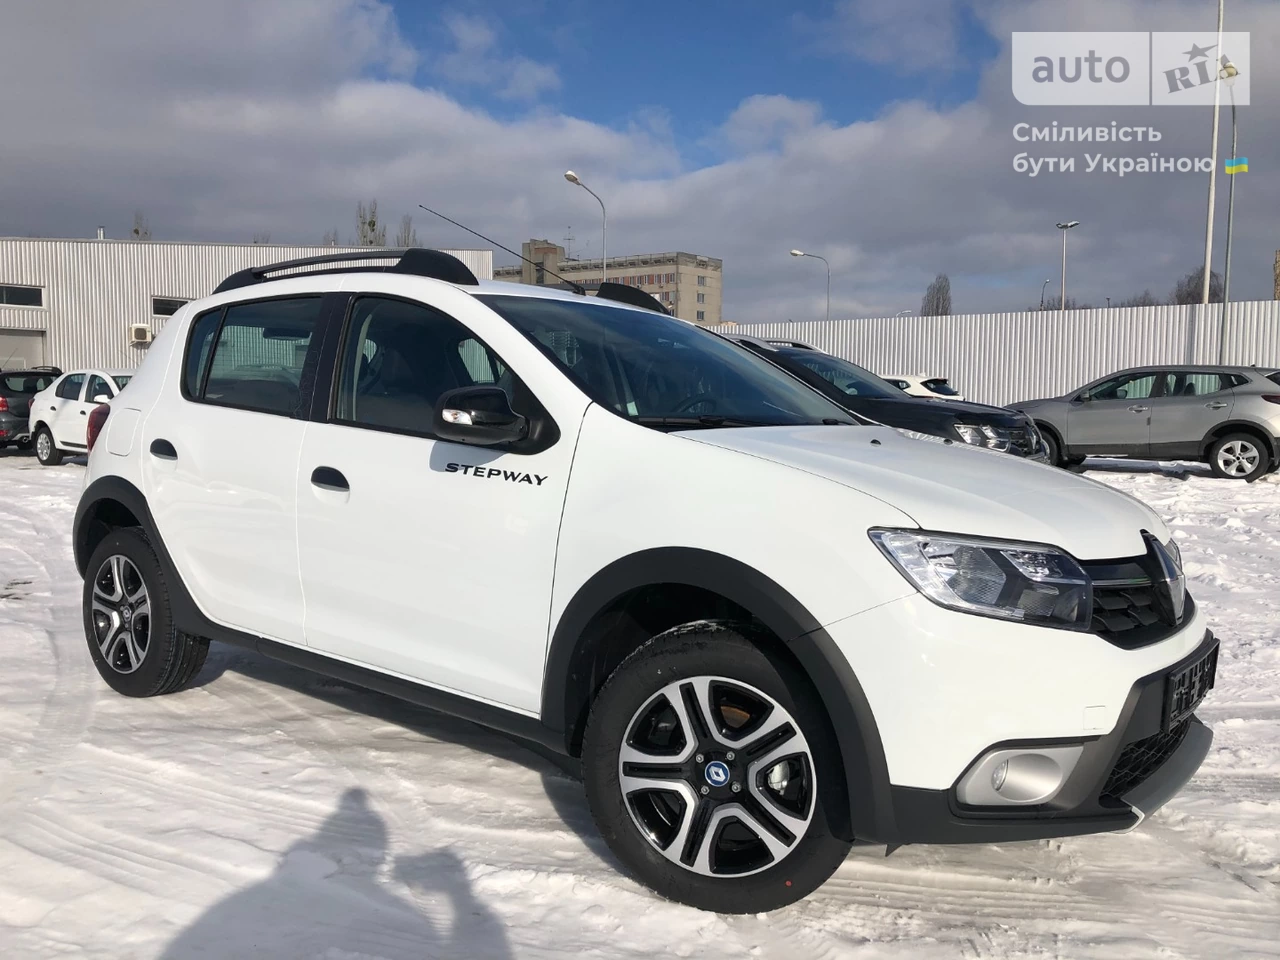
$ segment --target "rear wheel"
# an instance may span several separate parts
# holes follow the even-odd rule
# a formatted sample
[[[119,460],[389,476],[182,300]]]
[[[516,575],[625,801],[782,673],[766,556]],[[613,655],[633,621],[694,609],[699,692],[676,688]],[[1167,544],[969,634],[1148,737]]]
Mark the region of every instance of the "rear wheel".
[[[1265,451],[1257,438],[1248,434],[1239,433],[1227,435],[1214,442],[1209,451],[1209,463],[1215,475],[1221,478],[1245,480],[1253,480],[1259,478],[1267,471],[1269,464]]]
[[[87,565],[82,604],[85,633],[93,663],[104,680],[117,692],[131,697],[146,697],[173,692],[189,683],[204,664],[209,642],[177,631],[173,623],[166,580],[148,540],[137,528],[120,528],[109,533],[95,549]]]
[[[663,896],[699,908],[728,913],[752,913],[775,909],[800,899],[821,885],[845,858],[851,843],[832,836],[826,816],[829,804],[847,802],[841,764],[830,728],[806,679],[787,662],[764,653],[735,629],[709,623],[662,633],[627,658],[609,678],[593,704],[584,739],[583,768],[592,815],[611,849],[640,880]]]
[[[37,430],[33,438],[37,459],[44,466],[56,466],[60,464],[62,459],[62,452],[57,448],[51,433],[47,427],[41,426]]]

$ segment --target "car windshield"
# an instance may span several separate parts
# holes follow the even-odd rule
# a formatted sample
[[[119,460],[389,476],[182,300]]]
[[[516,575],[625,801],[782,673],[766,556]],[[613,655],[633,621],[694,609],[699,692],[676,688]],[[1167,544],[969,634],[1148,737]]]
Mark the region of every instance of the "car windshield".
[[[577,301],[487,294],[479,298],[533,341],[594,401],[617,414],[649,426],[673,428],[853,423],[848,414],[814,391],[753,354],[716,335],[675,319],[651,312],[610,306],[589,300]]]
[[[35,394],[47,388],[56,378],[50,374],[39,374],[18,373],[14,374],[7,374],[0,378],[0,384],[6,394]]]
[[[867,399],[901,399],[901,391],[869,371],[845,360],[813,351],[798,349],[780,349],[778,354],[791,364],[804,367],[831,383],[847,395]]]
[[[947,379],[943,378],[928,379],[923,381],[923,386],[931,392],[945,396],[958,396],[960,392],[950,385]]]

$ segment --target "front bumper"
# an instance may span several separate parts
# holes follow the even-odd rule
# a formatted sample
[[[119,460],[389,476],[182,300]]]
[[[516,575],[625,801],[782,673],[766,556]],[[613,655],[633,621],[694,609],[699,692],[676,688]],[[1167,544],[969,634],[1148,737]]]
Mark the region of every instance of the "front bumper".
[[[1170,800],[1193,776],[1209,751],[1213,733],[1194,716],[1167,727],[1164,716],[1166,679],[1183,668],[1217,652],[1218,641],[1206,630],[1202,642],[1182,660],[1138,680],[1133,686],[1115,731],[1084,743],[1082,755],[1061,790],[1048,803],[1034,807],[1010,808],[967,808],[958,801],[955,788],[940,790],[890,786],[897,843],[972,843],[1039,839],[1132,829]],[[1018,747],[1061,745],[1065,740],[1018,741]]]

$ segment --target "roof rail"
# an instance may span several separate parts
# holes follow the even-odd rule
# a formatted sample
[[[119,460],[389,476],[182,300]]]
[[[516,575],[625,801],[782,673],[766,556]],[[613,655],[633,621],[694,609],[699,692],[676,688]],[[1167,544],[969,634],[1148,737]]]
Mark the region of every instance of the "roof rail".
[[[606,299],[656,311],[668,315],[666,308],[653,296],[638,288],[623,284],[605,281],[599,284],[596,295],[598,299]]]
[[[461,285],[475,286],[479,282],[471,270],[458,258],[438,250],[413,247],[401,249],[372,248],[367,251],[338,253],[279,262],[240,270],[224,279],[214,290],[215,294],[272,280],[300,276],[333,273],[377,271],[427,277]],[[300,269],[353,262],[366,262],[372,260],[396,260],[388,266],[329,266],[325,269]],[[280,276],[269,276],[283,271],[293,271]]]

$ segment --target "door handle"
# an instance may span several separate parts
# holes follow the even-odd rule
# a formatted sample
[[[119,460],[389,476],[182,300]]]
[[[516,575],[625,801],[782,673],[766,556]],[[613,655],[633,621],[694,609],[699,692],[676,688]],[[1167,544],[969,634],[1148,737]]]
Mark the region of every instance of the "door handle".
[[[86,411],[82,410],[79,411],[79,412],[81,416],[87,415]]]
[[[331,467],[325,466],[319,466],[314,469],[311,476],[311,483],[315,486],[336,491],[349,492],[350,488],[349,482],[341,472]]]
[[[150,445],[150,453],[159,459],[168,460],[172,461],[177,459],[177,452],[172,443],[164,439],[155,439]]]
[[[1216,410],[1225,408],[1227,404],[1221,401],[1213,401],[1205,404],[1206,408]]]
[[[1146,412],[1149,408],[1144,405],[1136,404],[1128,407],[1128,410],[1135,413],[1139,413]]]

